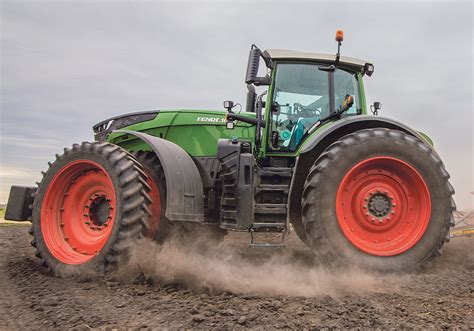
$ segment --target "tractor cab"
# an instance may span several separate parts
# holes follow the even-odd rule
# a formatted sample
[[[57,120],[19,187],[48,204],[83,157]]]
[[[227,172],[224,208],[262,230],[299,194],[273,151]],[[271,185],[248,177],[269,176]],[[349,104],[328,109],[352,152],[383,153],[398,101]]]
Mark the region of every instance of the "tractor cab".
[[[262,156],[270,155],[295,154],[302,145],[308,136],[325,123],[336,119],[363,114],[367,114],[365,97],[362,78],[364,74],[371,76],[374,70],[374,65],[362,60],[340,56],[340,46],[343,40],[342,31],[338,30],[336,37],[339,46],[337,54],[333,55],[276,49],[270,49],[263,51],[253,44],[249,56],[246,79],[248,89],[247,100],[247,112],[256,112],[257,132],[257,139],[256,146]],[[268,86],[268,90],[264,91],[257,99],[254,86]],[[258,76],[260,62],[265,64],[268,73],[262,77]],[[228,121],[234,121],[236,118],[231,111],[227,117]],[[266,96],[266,101],[261,100]]]

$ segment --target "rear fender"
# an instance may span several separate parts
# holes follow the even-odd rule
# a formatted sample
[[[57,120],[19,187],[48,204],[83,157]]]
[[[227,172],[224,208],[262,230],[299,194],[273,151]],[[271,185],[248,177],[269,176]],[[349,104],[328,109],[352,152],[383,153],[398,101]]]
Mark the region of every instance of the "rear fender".
[[[124,130],[117,130],[113,132],[123,133],[134,136],[147,144],[157,156],[163,168],[166,184],[167,196],[165,216],[171,221],[179,221],[204,222],[204,197],[202,180],[198,170],[192,158],[179,146],[167,140],[139,132]]]

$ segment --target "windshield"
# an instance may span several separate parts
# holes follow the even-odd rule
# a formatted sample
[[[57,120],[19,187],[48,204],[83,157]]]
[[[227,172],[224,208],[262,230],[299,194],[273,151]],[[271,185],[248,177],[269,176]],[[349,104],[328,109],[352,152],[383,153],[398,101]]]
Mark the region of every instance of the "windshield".
[[[281,63],[276,66],[275,86],[272,103],[271,128],[271,142],[268,147],[272,151],[292,152],[296,150],[306,132],[319,120],[330,115],[329,98],[328,72],[319,70],[317,64],[303,64]],[[334,72],[335,90],[335,109],[342,105],[346,93],[352,95],[355,99],[354,105],[346,112],[350,115],[358,114],[360,108],[357,75],[338,69]]]

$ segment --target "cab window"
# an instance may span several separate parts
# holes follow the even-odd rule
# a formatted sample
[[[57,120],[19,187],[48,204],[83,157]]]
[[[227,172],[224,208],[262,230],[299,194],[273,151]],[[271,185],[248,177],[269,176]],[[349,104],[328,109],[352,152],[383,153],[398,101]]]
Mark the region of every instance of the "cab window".
[[[270,142],[269,147],[270,151],[292,152],[296,150],[311,127],[319,120],[330,115],[329,98],[328,73],[319,69],[317,64],[302,64],[282,63],[277,65],[274,86],[269,137]],[[355,75],[345,71],[338,69],[334,72],[335,86],[335,105],[336,109],[341,105],[346,94],[354,95],[355,101],[353,107],[346,112],[353,115],[358,113],[359,105],[358,81]]]

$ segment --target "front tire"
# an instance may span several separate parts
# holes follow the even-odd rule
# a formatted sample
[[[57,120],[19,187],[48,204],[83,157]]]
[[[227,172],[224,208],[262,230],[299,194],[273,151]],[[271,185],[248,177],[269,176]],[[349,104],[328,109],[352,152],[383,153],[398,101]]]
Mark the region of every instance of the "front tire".
[[[434,257],[441,254],[441,247],[449,238],[449,228],[454,225],[452,216],[455,206],[452,196],[454,191],[448,181],[449,176],[437,154],[422,141],[401,131],[385,129],[367,129],[345,136],[330,146],[316,161],[310,171],[305,183],[302,200],[302,216],[306,235],[314,252],[327,261],[338,261],[345,264],[355,263],[362,267],[383,271],[398,271],[415,270],[430,263]]]
[[[118,146],[103,142],[84,143],[80,145],[75,144],[72,149],[65,149],[63,155],[57,155],[56,159],[45,173],[37,191],[32,210],[32,245],[37,248],[35,255],[40,258],[44,267],[57,276],[90,272],[103,271],[116,265],[120,257],[126,257],[133,241],[141,235],[144,222],[149,212],[148,205],[151,201],[146,191],[150,189],[146,183],[147,179],[140,165],[129,153]]]
[[[155,153],[150,151],[139,151],[134,154],[139,162],[143,165],[143,168],[148,178],[147,183],[150,187],[149,195],[152,200],[150,206],[151,213],[148,217],[145,223],[144,234],[147,237],[161,243],[165,241],[169,237],[171,226],[170,221],[165,217],[166,205],[166,198],[167,190],[165,177],[161,163]]]

